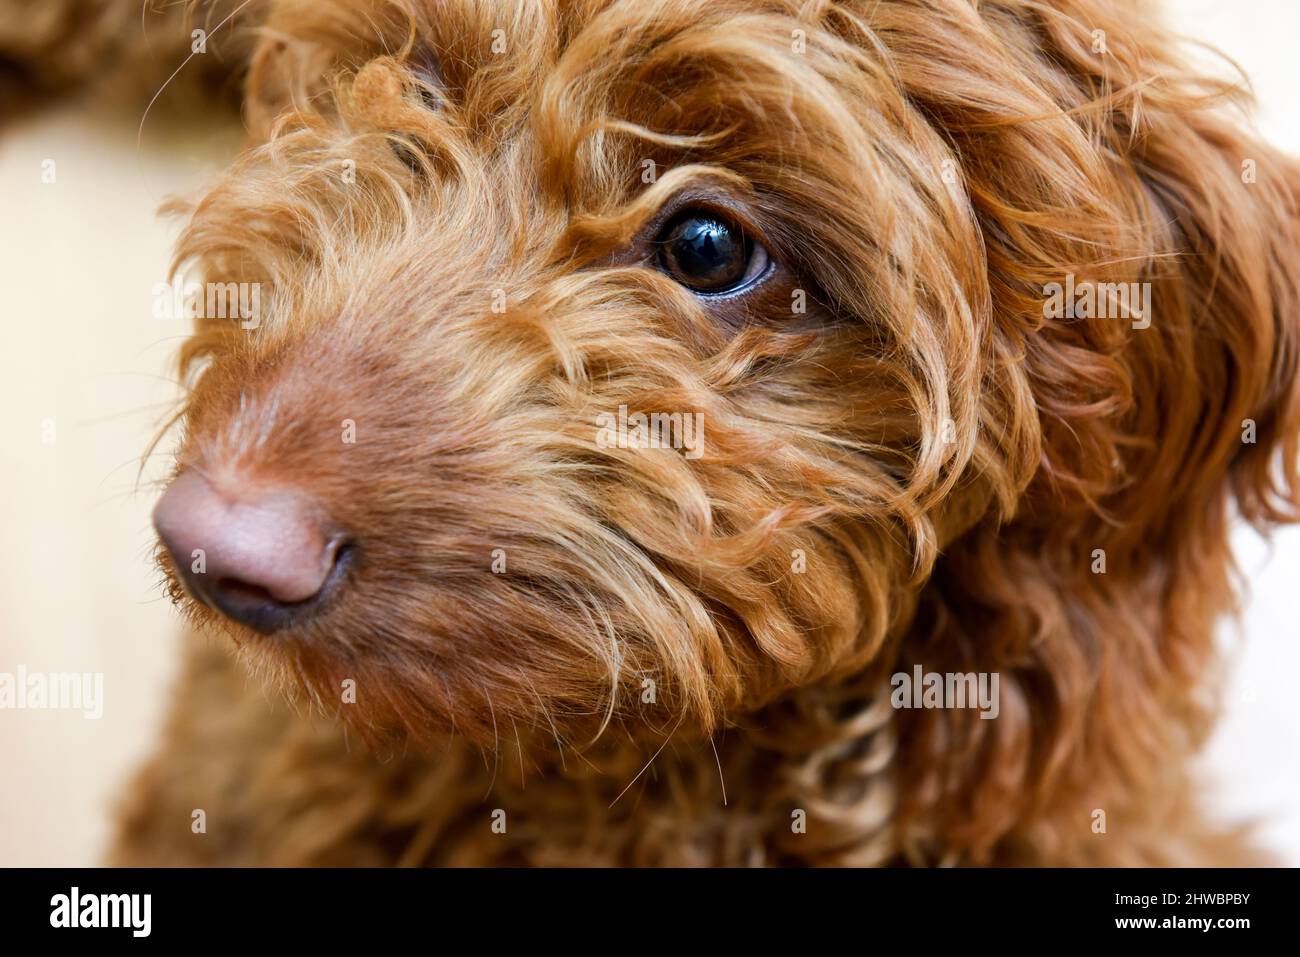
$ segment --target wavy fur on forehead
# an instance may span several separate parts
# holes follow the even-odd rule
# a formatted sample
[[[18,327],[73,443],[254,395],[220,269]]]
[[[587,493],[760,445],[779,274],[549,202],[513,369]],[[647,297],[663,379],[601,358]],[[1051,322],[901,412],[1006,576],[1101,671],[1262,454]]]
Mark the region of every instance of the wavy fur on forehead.
[[[657,759],[680,769],[713,769],[706,736],[721,728],[737,815],[709,827],[748,829],[747,859],[831,862],[1173,863],[1236,858],[1237,846],[1204,823],[1189,797],[1187,766],[1213,714],[1213,624],[1232,604],[1227,526],[1234,509],[1259,526],[1296,519],[1300,167],[1253,136],[1232,112],[1241,90],[1188,67],[1189,53],[1140,5],[1117,0],[808,2],[278,2],[261,4],[245,100],[254,146],[194,208],[177,255],[212,280],[263,280],[271,292],[257,336],[220,321],[203,322],[183,354],[194,379],[183,460],[259,462],[251,439],[272,415],[317,417],[328,434],[354,408],[382,434],[361,464],[292,429],[268,440],[273,456],[380,538],[360,574],[358,603],[288,641],[290,654],[251,643],[247,653],[327,706],[343,672],[376,691],[346,715],[368,733],[428,737],[449,725],[489,747],[508,724],[582,741],[614,721],[641,765],[673,733],[685,742]],[[619,257],[672,198],[690,190],[735,201],[794,277],[781,294],[728,325],[670,280]],[[1000,717],[959,710],[879,711],[887,676],[913,669],[1000,674]],[[595,415],[619,408],[704,412],[706,455],[594,448]],[[1045,315],[1045,289],[1069,276],[1079,283],[1151,283],[1151,322]],[[591,860],[673,860],[671,839],[646,852],[647,831],[608,807]],[[646,785],[662,813],[694,820],[668,785]],[[808,808],[816,841],[790,842],[789,807]],[[509,545],[511,574],[485,572],[495,545]],[[653,715],[638,703],[647,677],[662,690]],[[740,845],[719,839],[713,862],[738,861]],[[1110,837],[1092,832],[1096,809],[1106,811]],[[889,745],[864,747],[886,719]]]

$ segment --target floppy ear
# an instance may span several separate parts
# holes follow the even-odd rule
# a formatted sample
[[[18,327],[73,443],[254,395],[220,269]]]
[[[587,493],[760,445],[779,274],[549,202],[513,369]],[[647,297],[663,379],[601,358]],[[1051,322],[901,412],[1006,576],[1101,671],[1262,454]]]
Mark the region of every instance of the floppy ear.
[[[1241,93],[1189,70],[1186,51],[1134,4],[1106,0],[951,2],[918,16],[909,4],[885,4],[863,14],[886,44],[906,93],[949,144],[987,251],[996,389],[986,397],[982,445],[1006,430],[1040,438],[1018,453],[1029,480],[1021,492],[1013,514],[992,515],[947,545],[896,661],[899,670],[1000,673],[1000,714],[990,721],[971,711],[901,711],[900,829],[910,856],[927,861],[942,847],[963,863],[1019,860],[1179,864],[1228,851],[1190,808],[1182,769],[1208,729],[1215,618],[1232,606],[1228,533],[1234,508],[1259,526],[1297,518],[1298,361],[1300,345],[1300,166],[1247,133],[1225,114]]]

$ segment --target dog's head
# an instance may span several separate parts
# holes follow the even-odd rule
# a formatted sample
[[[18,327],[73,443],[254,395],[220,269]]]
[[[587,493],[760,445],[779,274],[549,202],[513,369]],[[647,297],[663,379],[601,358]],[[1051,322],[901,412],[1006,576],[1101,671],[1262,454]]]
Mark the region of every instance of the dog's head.
[[[157,512],[176,589],[197,617],[223,620],[249,650],[364,726],[423,734],[451,727],[485,740],[510,723],[593,730],[610,718],[656,730],[708,728],[794,689],[918,661],[929,668],[1002,672],[1001,719],[920,735],[914,753],[999,745],[1023,765],[1047,766],[1085,708],[1101,723],[1131,721],[1194,677],[1208,651],[1208,619],[1224,603],[1225,525],[1231,492],[1249,518],[1274,518],[1293,474],[1268,471],[1279,441],[1294,450],[1296,169],[1208,108],[1225,90],[1188,72],[1157,26],[1107,0],[962,2],[408,2],[273,4],[249,78],[248,113],[260,141],[195,208],[179,252],[222,297],[245,295],[242,315],[203,318],[183,357],[192,379],[178,479]]]

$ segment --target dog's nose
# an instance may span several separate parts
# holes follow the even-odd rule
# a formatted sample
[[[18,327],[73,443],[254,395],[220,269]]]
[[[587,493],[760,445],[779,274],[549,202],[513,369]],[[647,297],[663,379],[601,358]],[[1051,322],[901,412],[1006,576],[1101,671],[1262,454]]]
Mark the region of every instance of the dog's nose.
[[[272,487],[226,495],[195,470],[182,471],[163,495],[153,513],[154,525],[192,596],[256,631],[267,634],[313,615],[339,577],[347,546],[344,537],[326,532],[310,499],[298,492]]]

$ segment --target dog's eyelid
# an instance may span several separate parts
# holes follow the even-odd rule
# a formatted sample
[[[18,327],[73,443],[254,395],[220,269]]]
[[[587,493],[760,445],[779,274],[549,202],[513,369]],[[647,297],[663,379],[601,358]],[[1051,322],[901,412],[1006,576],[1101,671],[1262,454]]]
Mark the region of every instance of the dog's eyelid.
[[[734,197],[712,191],[691,190],[687,189],[671,197],[650,220],[643,229],[644,234],[656,236],[674,220],[690,211],[702,215],[713,215],[731,222],[756,241],[764,242],[764,230],[751,212],[747,203]]]
[[[437,57],[431,53],[424,53],[409,61],[407,65],[421,98],[430,109],[440,109],[448,91],[446,80]]]

